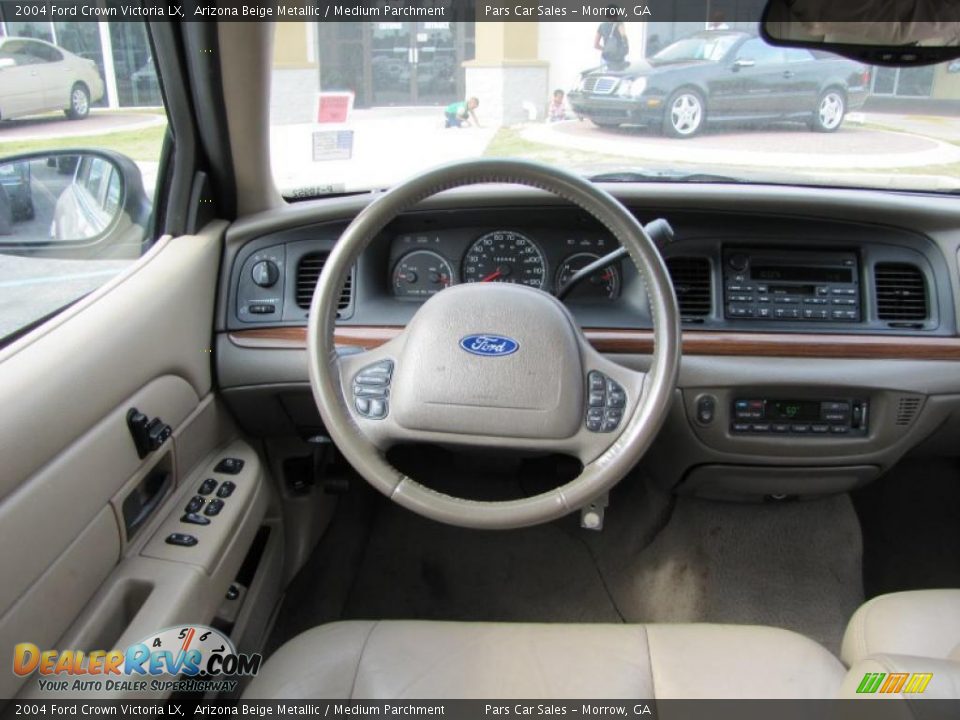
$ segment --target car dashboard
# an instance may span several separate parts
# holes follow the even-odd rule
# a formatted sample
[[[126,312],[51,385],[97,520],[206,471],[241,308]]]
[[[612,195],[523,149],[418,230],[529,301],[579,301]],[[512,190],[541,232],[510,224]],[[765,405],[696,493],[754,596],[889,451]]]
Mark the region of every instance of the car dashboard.
[[[675,289],[682,320],[684,354],[674,408],[648,458],[650,468],[668,487],[706,496],[732,498],[791,497],[846,490],[870,481],[907,452],[952,427],[960,385],[956,303],[956,264],[960,221],[947,198],[855,191],[765,188],[660,185],[612,189],[642,223],[665,217],[674,228],[675,240],[661,251]],[[554,294],[575,271],[618,247],[612,235],[584,212],[535,191],[489,186],[481,189],[446,193],[401,216],[370,241],[345,282],[338,307],[337,343],[352,351],[381,344],[397,334],[426,299],[448,286],[468,282],[519,282]],[[253,220],[230,230],[231,254],[222,285],[217,367],[226,398],[249,431],[266,436],[323,432],[306,381],[305,326],[314,287],[325,260],[350,218],[369,198],[322,201]],[[626,365],[645,368],[652,345],[651,321],[643,280],[626,258],[584,280],[564,301],[594,347]]]

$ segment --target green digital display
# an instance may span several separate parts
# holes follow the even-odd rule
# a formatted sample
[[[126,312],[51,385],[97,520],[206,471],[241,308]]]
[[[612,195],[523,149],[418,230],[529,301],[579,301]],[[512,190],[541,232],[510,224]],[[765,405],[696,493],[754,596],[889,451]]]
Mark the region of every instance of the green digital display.
[[[813,421],[820,420],[821,416],[821,405],[819,401],[775,401],[768,404],[768,419],[773,420],[802,421]]]

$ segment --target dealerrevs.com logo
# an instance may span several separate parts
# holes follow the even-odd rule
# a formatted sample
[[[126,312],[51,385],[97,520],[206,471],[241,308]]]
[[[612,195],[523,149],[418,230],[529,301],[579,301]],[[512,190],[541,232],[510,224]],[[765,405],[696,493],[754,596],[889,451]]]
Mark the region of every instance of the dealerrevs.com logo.
[[[19,643],[14,647],[13,672],[22,677],[37,674],[41,691],[60,692],[168,692],[181,690],[200,691],[231,691],[238,682],[229,677],[257,675],[262,662],[261,654],[237,653],[231,640],[214,628],[198,625],[190,625],[165,629],[122,650],[96,651],[41,649],[33,643]]]

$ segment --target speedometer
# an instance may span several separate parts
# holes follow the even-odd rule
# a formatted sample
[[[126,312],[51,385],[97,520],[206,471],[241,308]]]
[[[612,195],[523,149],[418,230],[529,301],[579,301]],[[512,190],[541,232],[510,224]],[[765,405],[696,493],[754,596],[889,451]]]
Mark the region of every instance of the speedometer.
[[[522,284],[542,289],[546,276],[546,265],[543,254],[534,242],[522,234],[511,231],[495,231],[483,235],[472,244],[464,257],[462,274],[464,282],[501,282]]]

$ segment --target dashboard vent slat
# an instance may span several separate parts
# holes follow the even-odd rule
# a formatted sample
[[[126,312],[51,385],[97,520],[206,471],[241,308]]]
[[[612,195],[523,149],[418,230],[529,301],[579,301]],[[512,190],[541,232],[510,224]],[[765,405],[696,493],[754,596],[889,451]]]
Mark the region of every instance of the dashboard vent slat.
[[[707,258],[699,257],[672,257],[666,259],[666,264],[673,283],[678,302],[680,312],[682,319],[695,318],[702,318],[711,314],[712,306],[712,278],[710,262]]]
[[[895,322],[914,321],[923,321],[928,319],[927,291],[925,277],[917,266],[901,263],[878,263],[874,269],[874,279],[877,301],[878,319]]]
[[[317,282],[328,257],[328,253],[310,253],[302,257],[298,264],[296,282],[296,304],[302,309],[309,309]],[[337,307],[339,311],[347,309],[351,303],[353,273],[351,269],[341,291]]]
[[[921,401],[920,397],[910,397],[904,396],[899,399],[896,412],[895,423],[898,426],[909,426],[913,421],[920,407]]]

